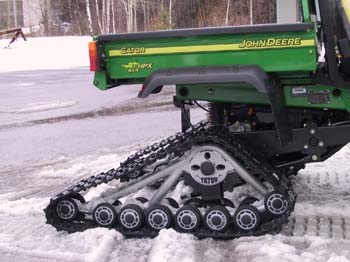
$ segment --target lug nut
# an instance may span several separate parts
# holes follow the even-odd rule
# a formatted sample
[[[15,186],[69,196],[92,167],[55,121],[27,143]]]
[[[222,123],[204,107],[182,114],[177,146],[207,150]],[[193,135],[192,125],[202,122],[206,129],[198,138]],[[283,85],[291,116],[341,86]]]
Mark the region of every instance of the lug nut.
[[[312,155],[312,159],[313,161],[317,161],[318,160],[318,156],[316,155]]]

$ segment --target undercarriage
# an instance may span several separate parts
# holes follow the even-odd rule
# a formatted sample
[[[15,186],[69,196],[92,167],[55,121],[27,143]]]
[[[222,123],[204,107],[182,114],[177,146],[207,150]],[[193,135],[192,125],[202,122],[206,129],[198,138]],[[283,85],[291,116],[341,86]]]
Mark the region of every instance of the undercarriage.
[[[309,150],[301,143],[302,150],[295,152],[276,152],[267,154],[249,139],[255,131],[255,136],[260,135],[260,145],[267,141],[262,140],[272,132],[277,139],[274,131],[268,129],[269,123],[258,123],[257,113],[250,107],[234,107],[228,119],[228,106],[211,104],[209,108],[208,120],[192,125],[185,131],[172,136],[135,153],[118,167],[83,180],[70,187],[52,199],[49,206],[45,210],[47,221],[59,231],[76,232],[96,227],[105,227],[117,230],[128,237],[155,237],[162,228],[173,228],[180,232],[190,233],[198,237],[231,238],[278,233],[287,221],[290,214],[293,210],[296,197],[290,185],[290,176],[294,175],[317,155],[319,162],[341,147],[341,145],[333,145],[325,136],[315,144],[313,139],[307,138]],[[308,128],[304,118],[298,117],[301,121],[297,124],[303,126],[303,137],[308,135],[312,138],[323,129],[316,125],[316,112],[311,118],[313,125]],[[102,184],[107,184],[111,186],[99,196],[86,201],[83,196],[86,192]],[[325,123],[329,123],[336,113],[325,112],[329,115]],[[248,111],[245,117],[237,112]]]

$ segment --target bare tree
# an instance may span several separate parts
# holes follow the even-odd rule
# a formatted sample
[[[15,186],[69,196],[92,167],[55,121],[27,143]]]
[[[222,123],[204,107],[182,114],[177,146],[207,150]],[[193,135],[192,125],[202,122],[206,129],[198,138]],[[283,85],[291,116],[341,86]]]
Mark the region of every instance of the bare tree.
[[[86,0],[86,10],[88,21],[88,26],[90,35],[94,34],[93,33],[92,20],[91,13],[90,4],[90,0]]]
[[[173,26],[173,20],[172,13],[173,5],[176,0],[169,0],[169,12],[168,10],[169,14],[169,28],[170,30]]]
[[[11,26],[10,11],[10,0],[7,0],[7,27],[9,28]]]
[[[229,22],[229,16],[230,4],[230,0],[227,0],[227,4],[226,13],[225,25],[228,26]]]
[[[137,17],[136,12],[137,4],[137,0],[121,0],[121,2],[123,5],[126,16],[127,30],[127,32],[130,32],[137,31]]]
[[[13,12],[14,16],[13,14],[14,20],[14,26],[16,27],[18,26],[17,17],[17,2],[16,0],[12,0],[13,4]]]
[[[102,27],[100,15],[99,6],[98,0],[95,0],[96,15],[97,25],[98,23],[99,32],[102,32]]]
[[[116,10],[115,9],[115,5],[114,0],[112,0],[111,2],[112,6],[111,4],[112,16],[112,32],[115,33],[116,33],[116,27],[115,14]]]
[[[250,13],[250,23],[252,26],[253,22],[253,2],[254,1],[250,0],[250,5],[249,9]]]

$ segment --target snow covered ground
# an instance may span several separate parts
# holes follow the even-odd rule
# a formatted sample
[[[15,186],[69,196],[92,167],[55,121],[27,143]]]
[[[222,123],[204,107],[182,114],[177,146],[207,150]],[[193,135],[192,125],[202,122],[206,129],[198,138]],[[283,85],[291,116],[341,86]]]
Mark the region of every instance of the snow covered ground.
[[[42,69],[51,63],[51,59],[40,57],[43,67],[33,64],[26,66],[14,64],[6,70],[6,63],[12,64],[12,56],[5,52],[32,50],[18,41],[19,45],[10,50],[0,48],[0,71],[13,71],[0,73],[0,261],[36,261],[206,261],[313,261],[343,262],[350,261],[350,146],[346,147],[326,162],[310,165],[292,180],[298,196],[295,211],[280,235],[271,236],[251,237],[228,241],[218,241],[210,239],[199,240],[189,235],[178,233],[170,229],[163,230],[156,239],[126,239],[116,231],[104,229],[93,229],[74,234],[58,233],[50,226],[45,224],[43,209],[48,204],[49,198],[70,184],[84,177],[115,167],[132,152],[179,130],[179,112],[170,105],[172,91],[141,101],[135,97],[140,86],[122,87],[103,92],[91,86],[92,77],[87,68],[58,70],[15,71],[29,69]],[[194,122],[203,117],[203,112],[197,109],[193,113]],[[50,49],[50,40],[42,39],[38,45]],[[66,50],[72,38],[66,38],[60,45]],[[85,64],[75,64],[73,60],[67,67],[81,66]],[[81,38],[77,42],[86,41]]]
[[[21,37],[8,48],[6,48],[11,40],[6,39],[0,40],[0,72],[45,69],[60,69],[87,66],[89,65],[88,48],[88,43],[92,38],[87,36],[85,37],[51,37],[29,38],[25,42]]]

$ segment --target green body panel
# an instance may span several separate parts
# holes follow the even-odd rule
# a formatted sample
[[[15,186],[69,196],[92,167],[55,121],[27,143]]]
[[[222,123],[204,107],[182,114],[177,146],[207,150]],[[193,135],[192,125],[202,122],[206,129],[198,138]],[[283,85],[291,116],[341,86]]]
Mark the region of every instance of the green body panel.
[[[131,40],[117,41],[108,41],[103,43],[103,52],[106,57],[104,60],[110,79],[117,81],[126,81],[126,83],[141,83],[154,71],[158,69],[187,67],[200,66],[209,66],[254,64],[262,67],[265,71],[273,73],[287,73],[291,75],[297,72],[302,72],[306,73],[315,71],[317,66],[317,52],[315,42],[315,32],[312,30],[292,32],[240,34],[210,35],[187,37],[178,37],[154,39]],[[96,86],[104,91],[111,83],[104,85],[104,81],[100,81]],[[288,40],[295,41],[295,45],[282,45],[282,43],[286,44]],[[261,45],[264,41],[270,45]],[[279,41],[278,44],[273,45],[274,41]],[[130,51],[122,53],[124,50]],[[144,49],[144,53],[140,52]]]
[[[256,91],[255,88],[245,85],[237,85],[219,84],[217,85],[187,85],[177,86],[176,91],[177,98],[181,100],[194,100],[216,102],[220,102],[241,104],[262,105],[267,105],[271,104],[267,95]],[[308,86],[301,86],[306,88],[307,92],[316,92],[325,91],[329,93],[329,103],[323,103],[311,104],[306,94],[303,96],[296,96],[292,94],[292,90],[293,86],[284,86],[283,88],[285,100],[288,107],[316,108],[321,109],[336,109],[350,111],[350,89],[339,89],[342,93],[338,96],[334,96],[333,92],[335,88],[326,86],[316,85],[310,85]],[[182,96],[180,91],[184,86],[188,91],[188,95]]]

